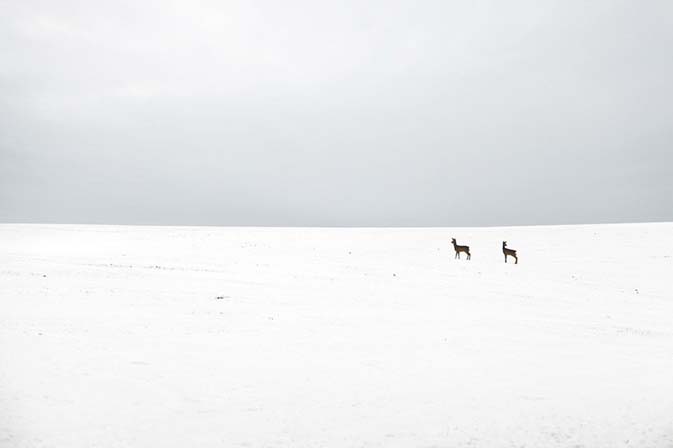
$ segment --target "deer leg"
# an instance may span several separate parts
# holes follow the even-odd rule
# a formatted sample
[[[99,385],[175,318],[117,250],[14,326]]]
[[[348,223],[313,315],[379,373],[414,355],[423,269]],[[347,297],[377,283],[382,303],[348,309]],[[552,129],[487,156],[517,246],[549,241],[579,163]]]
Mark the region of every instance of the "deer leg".
[[[507,254],[504,255],[505,259],[505,263],[507,263]]]
[[[518,257],[515,256],[515,264],[518,264]]]

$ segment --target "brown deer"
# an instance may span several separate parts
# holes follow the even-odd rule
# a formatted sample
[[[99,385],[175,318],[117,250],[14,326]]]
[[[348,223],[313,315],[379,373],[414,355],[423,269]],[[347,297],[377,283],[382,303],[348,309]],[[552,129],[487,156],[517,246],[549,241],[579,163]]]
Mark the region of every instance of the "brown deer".
[[[511,256],[515,258],[515,264],[518,264],[518,258],[516,252],[516,250],[507,248],[507,242],[503,241],[502,249],[505,257],[505,263],[507,263],[507,256]]]
[[[454,259],[456,258],[460,259],[460,253],[463,252],[467,254],[467,260],[471,260],[471,255],[470,253],[469,246],[465,246],[457,245],[455,238],[452,238],[451,242],[452,242],[455,251],[455,255]]]

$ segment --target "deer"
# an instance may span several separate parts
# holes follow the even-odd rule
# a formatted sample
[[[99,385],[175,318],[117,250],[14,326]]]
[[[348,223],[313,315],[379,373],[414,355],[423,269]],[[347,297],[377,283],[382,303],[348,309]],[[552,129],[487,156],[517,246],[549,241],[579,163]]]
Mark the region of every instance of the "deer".
[[[505,263],[507,263],[507,256],[511,256],[515,258],[515,264],[518,264],[518,258],[516,252],[516,250],[507,248],[507,242],[503,241],[502,249],[505,257]]]
[[[460,253],[463,252],[467,254],[467,260],[471,260],[471,255],[470,253],[469,246],[465,246],[459,245],[456,242],[455,238],[452,238],[451,242],[452,242],[455,251],[455,255],[454,259],[456,258],[460,259]]]

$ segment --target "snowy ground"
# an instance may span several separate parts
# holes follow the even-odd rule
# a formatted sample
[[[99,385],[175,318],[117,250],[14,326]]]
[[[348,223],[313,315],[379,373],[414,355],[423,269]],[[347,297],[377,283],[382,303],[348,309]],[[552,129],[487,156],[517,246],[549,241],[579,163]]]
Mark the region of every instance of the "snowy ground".
[[[38,225],[0,225],[0,447],[673,447],[673,223],[653,224],[463,229],[319,229],[195,228]],[[472,247],[472,261],[454,260],[450,237]],[[501,240],[520,252],[520,264],[503,264]]]

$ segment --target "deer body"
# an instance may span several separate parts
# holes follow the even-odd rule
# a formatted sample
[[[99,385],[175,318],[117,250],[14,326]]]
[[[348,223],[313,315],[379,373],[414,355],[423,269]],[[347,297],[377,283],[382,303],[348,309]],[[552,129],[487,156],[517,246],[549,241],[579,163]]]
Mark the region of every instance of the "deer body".
[[[518,264],[518,258],[515,250],[507,248],[507,242],[503,240],[503,246],[502,246],[504,257],[505,255],[505,263],[507,263],[507,256],[511,256],[515,258],[515,264]]]
[[[456,258],[460,259],[460,253],[463,252],[467,254],[467,260],[471,260],[471,256],[469,246],[462,246],[457,244],[455,238],[452,238],[451,242],[452,242],[455,251],[455,255],[454,259]]]

